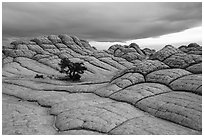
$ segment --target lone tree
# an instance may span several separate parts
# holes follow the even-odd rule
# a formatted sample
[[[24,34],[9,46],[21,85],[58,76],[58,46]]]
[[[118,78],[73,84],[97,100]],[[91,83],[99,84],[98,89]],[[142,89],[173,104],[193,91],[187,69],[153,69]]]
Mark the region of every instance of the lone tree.
[[[78,74],[83,74],[86,69],[87,71],[87,68],[83,65],[85,64],[81,62],[79,63],[80,62],[75,63],[71,62],[68,58],[64,58],[60,61],[59,65],[61,68],[60,74],[61,73],[66,73],[70,78],[70,79],[74,80],[78,80],[82,77]]]

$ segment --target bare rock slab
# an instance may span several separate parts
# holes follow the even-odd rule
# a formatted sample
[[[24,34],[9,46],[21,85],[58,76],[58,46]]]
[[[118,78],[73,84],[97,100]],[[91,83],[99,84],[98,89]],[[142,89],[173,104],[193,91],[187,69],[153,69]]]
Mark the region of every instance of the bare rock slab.
[[[201,96],[190,93],[184,92],[171,92],[159,95],[150,97],[142,100],[137,103],[136,106],[141,109],[155,116],[184,126],[199,131],[203,130],[202,129],[202,98]]]
[[[110,134],[121,135],[176,135],[196,135],[201,134],[201,132],[184,127],[164,120],[149,116],[144,116],[142,117],[134,118],[125,122],[121,125],[115,128],[109,132]]]
[[[55,128],[53,127],[54,117],[49,115],[48,114],[48,109],[44,108],[43,108],[33,103],[31,103],[24,101],[18,100],[14,98],[4,95],[3,96],[3,106],[2,110],[3,110],[2,116],[3,120],[2,123],[2,133],[5,135],[12,135],[21,134],[25,135],[44,134],[55,134],[56,132]]]
[[[183,76],[191,74],[191,73],[185,70],[181,69],[163,69],[165,70],[161,70],[155,71],[151,73],[146,76],[146,81],[149,82],[156,82],[161,83],[167,85],[169,85],[169,83],[178,78]]]
[[[177,90],[177,91],[181,90],[195,93],[201,95],[202,95],[202,75],[188,75],[177,79],[170,84],[170,86],[171,86],[173,90]]]

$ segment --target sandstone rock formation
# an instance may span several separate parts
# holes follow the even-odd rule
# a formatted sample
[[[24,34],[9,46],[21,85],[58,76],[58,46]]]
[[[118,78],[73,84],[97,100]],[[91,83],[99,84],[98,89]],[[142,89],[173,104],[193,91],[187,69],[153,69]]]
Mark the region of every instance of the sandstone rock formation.
[[[147,48],[144,48],[142,51],[144,52],[146,56],[150,57],[152,55],[156,52],[156,50]]]
[[[115,45],[112,46],[108,49],[110,52],[111,53],[116,57],[121,57],[125,59],[130,62],[136,60],[142,60],[146,58],[145,54],[140,48],[137,44],[133,43],[132,42],[129,46]]]
[[[53,35],[34,38],[29,41],[16,41],[7,46],[3,46],[2,57],[2,107],[2,132],[4,135],[13,134],[53,134],[72,135],[79,134],[88,135],[115,134],[151,135],[155,134],[170,135],[181,135],[202,134],[202,58],[200,54],[192,54],[186,53],[169,45],[158,51],[147,55],[151,58],[146,60],[147,53],[141,50],[137,44],[131,44],[126,48],[116,45],[112,46],[106,51],[98,51],[89,45],[87,41],[81,40],[75,36],[64,35]],[[77,82],[60,80],[66,75],[60,73],[58,63],[64,56],[74,62],[83,61],[88,70],[82,76],[81,80]],[[34,78],[36,74],[44,75],[44,79],[38,79]]]
[[[150,55],[150,59],[154,60],[158,60],[164,63],[170,67],[173,68],[180,68],[185,69],[193,73],[202,73],[202,55],[199,55],[191,53],[192,54],[185,53],[182,51],[170,45],[168,45],[161,49],[162,50],[155,52],[151,57]]]
[[[189,54],[193,54],[202,55],[202,47],[196,43],[191,43],[187,46],[180,46],[179,49],[184,52]]]

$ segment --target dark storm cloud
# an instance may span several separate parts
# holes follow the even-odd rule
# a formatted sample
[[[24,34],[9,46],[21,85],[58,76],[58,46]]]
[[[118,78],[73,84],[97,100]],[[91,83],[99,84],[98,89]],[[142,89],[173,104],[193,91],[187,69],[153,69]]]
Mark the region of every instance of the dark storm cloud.
[[[3,3],[3,18],[2,22],[3,26],[3,37],[28,37],[41,35],[58,34],[64,33],[77,36],[84,39],[99,41],[121,41],[151,37],[154,37],[169,33],[178,32],[192,27],[201,25],[202,17],[202,3]]]

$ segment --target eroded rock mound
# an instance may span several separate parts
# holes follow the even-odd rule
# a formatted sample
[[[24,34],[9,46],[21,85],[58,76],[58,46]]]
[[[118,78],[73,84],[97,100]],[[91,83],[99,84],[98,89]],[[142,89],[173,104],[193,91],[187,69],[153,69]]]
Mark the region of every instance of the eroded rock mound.
[[[187,46],[180,46],[179,49],[184,52],[189,54],[193,54],[202,55],[202,47],[196,43],[191,43]]]
[[[175,135],[189,135],[202,134],[202,58],[200,54],[192,54],[180,50],[169,45],[157,52],[147,49],[141,50],[138,45],[133,43],[125,47],[118,45],[111,46],[108,51],[98,51],[94,48],[85,40],[81,40],[75,36],[63,35],[53,35],[34,38],[28,41],[16,41],[7,46],[3,46],[2,57],[2,73],[3,77],[2,82],[2,110],[2,133],[6,135],[9,134],[39,134],[86,135],[101,135],[106,134],[110,135],[114,134],[137,135],[166,135],[170,134]],[[62,58],[67,58],[74,62],[83,62],[87,69],[82,76],[81,81],[63,81],[64,75],[60,73],[60,69],[58,64]],[[44,78],[35,78],[36,74]]]
[[[185,69],[193,73],[202,73],[201,70],[202,69],[200,64],[202,64],[202,55],[196,54],[194,54],[187,52],[186,53],[180,50],[182,48],[178,49],[170,45],[167,45],[162,49],[153,54],[150,58],[150,59],[157,60],[161,61],[167,65],[171,68],[180,68]],[[191,47],[195,47],[190,44],[189,43],[191,49]]]
[[[149,57],[153,55],[156,51],[157,50],[146,48],[145,48],[142,50],[147,57]]]
[[[156,59],[162,61],[163,61],[169,57],[175,54],[180,53],[184,53],[182,51],[176,48],[171,45],[166,45],[165,47],[153,54],[150,58],[150,59],[155,60]]]
[[[142,60],[146,58],[146,55],[145,54],[140,48],[137,44],[133,43],[132,42],[129,46],[115,45],[112,46],[108,49],[110,52],[111,53],[116,57],[121,57],[127,60],[127,61],[131,61],[129,62],[136,60]]]

